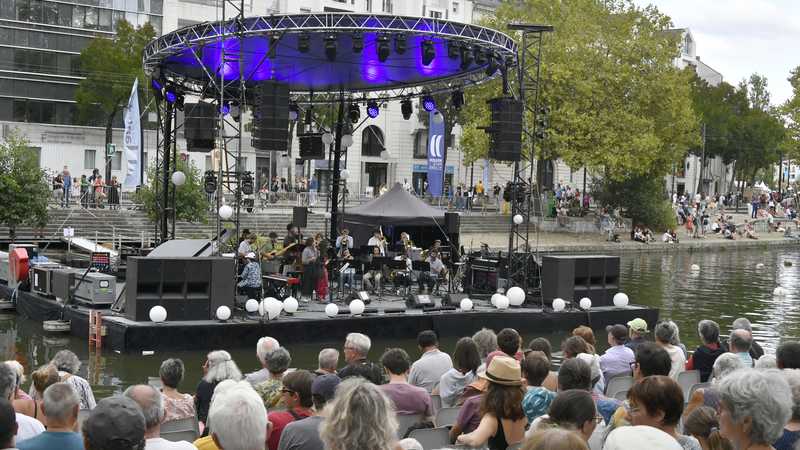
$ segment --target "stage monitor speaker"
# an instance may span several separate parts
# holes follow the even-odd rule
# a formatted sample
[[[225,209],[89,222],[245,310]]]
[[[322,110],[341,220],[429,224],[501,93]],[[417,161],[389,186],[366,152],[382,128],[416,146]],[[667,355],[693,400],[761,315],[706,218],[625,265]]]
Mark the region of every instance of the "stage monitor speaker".
[[[215,105],[207,102],[200,102],[198,103],[187,103],[184,108],[185,113],[184,124],[184,136],[187,142],[187,152],[210,152],[215,146],[217,134],[218,116]]]
[[[444,212],[445,224],[444,228],[447,234],[458,234],[460,229],[460,215],[457,213]]]
[[[257,150],[286,152],[288,139],[289,103],[289,88],[287,84],[270,81],[260,83],[253,88],[253,113],[252,146]]]
[[[406,307],[409,309],[419,309],[432,308],[436,306],[435,302],[431,295],[419,294],[409,294],[406,298]]]
[[[455,306],[460,307],[461,301],[465,298],[469,298],[469,295],[464,293],[448,293],[443,296],[442,301],[442,306],[447,306],[451,305]]]
[[[307,160],[325,160],[325,149],[321,137],[323,133],[310,133],[297,136],[299,139],[299,151],[300,161]]]
[[[519,161],[521,158],[521,144],[522,124],[523,106],[522,102],[511,97],[500,97],[492,99],[487,102],[490,106],[492,120],[491,125],[487,131],[490,133],[491,141],[489,152],[489,158],[500,161]]]
[[[292,223],[300,228],[306,228],[307,224],[308,208],[306,207],[293,207],[293,214]]]

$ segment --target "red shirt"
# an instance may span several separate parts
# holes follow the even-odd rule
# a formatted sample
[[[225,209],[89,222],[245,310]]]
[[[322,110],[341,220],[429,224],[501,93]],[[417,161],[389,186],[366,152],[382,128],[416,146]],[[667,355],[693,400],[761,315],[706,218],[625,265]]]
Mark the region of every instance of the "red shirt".
[[[268,419],[272,426],[272,431],[268,440],[268,446],[269,450],[278,450],[280,439],[283,429],[290,423],[294,421],[303,419],[312,415],[312,411],[309,409],[298,407],[290,411],[282,411],[272,412],[268,414]]]

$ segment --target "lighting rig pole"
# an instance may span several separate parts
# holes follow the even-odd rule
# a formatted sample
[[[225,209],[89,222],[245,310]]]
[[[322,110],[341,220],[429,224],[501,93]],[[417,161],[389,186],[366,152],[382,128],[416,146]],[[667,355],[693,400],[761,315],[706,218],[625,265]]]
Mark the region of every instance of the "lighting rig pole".
[[[174,228],[170,229],[170,217],[174,224],[174,204],[170,203],[172,186],[171,185],[171,174],[174,169],[173,165],[174,157],[175,140],[173,124],[175,112],[175,103],[168,101],[163,101],[164,108],[163,114],[160,106],[162,102],[156,102],[156,106],[159,124],[162,130],[163,141],[156,147],[162,150],[156,154],[156,165],[160,167],[161,180],[160,191],[156,191],[158,207],[160,215],[159,244],[174,238]],[[157,176],[153,182],[158,186]]]
[[[330,211],[331,215],[330,224],[330,235],[332,239],[336,239],[337,234],[339,202],[339,186],[341,178],[340,174],[341,164],[341,158],[342,154],[346,149],[342,150],[342,141],[344,125],[344,95],[342,94],[339,99],[337,121],[335,131],[335,135],[333,155],[333,167],[331,193],[331,199]]]

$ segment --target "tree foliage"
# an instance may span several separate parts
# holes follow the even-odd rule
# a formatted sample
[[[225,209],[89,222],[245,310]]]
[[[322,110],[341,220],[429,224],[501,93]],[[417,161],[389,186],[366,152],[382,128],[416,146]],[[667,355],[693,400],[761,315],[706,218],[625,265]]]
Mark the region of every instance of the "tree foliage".
[[[628,177],[622,180],[617,180],[610,178],[596,178],[592,187],[592,194],[598,203],[613,208],[620,208],[625,217],[630,217],[635,224],[642,224],[660,232],[674,227],[676,223],[675,215],[670,202],[664,199],[664,186],[662,178],[649,176],[645,174]]]
[[[781,112],[786,121],[786,138],[782,146],[783,150],[787,157],[795,160],[796,165],[800,159],[800,65],[791,71],[791,75],[788,79],[793,89],[793,95],[781,108]]]
[[[726,164],[731,163],[736,157],[736,136],[744,115],[749,109],[746,90],[737,89],[725,81],[714,87],[694,74],[691,81],[692,103],[700,125],[705,127],[706,138],[705,151],[707,157],[721,156]],[[690,150],[699,155],[702,149],[700,143]]]
[[[207,199],[203,186],[203,180],[199,170],[193,163],[184,161],[178,157],[176,171],[183,171],[186,176],[186,181],[184,185],[176,187],[175,197],[176,219],[181,221],[206,223],[208,217],[207,210],[208,206]],[[149,218],[153,221],[159,220],[159,206],[162,200],[162,180],[156,177],[155,167],[151,167],[148,171],[148,176],[150,183],[144,184],[135,195],[136,202],[142,205]]]
[[[15,130],[0,144],[0,196],[3,200],[3,206],[0,210],[0,223],[4,224],[9,227],[12,240],[17,226],[24,225],[41,226],[47,223],[47,203],[51,193],[50,188],[46,180],[44,171],[40,168],[28,141]]]
[[[537,158],[561,158],[570,166],[601,170],[608,176],[619,179],[638,174],[663,175],[675,160],[679,159],[689,147],[696,145],[699,139],[698,129],[690,98],[688,73],[675,68],[673,62],[678,52],[679,33],[669,32],[670,20],[653,7],[639,8],[629,0],[602,2],[591,0],[566,0],[559,2],[544,0],[529,0],[521,2],[504,2],[486,25],[505,31],[508,22],[546,23],[554,26],[555,32],[545,35],[542,50],[542,103],[550,108],[548,136]],[[485,100],[501,93],[500,82],[492,82],[470,93],[467,110],[464,114],[464,145],[468,154],[481,157],[487,153],[488,141],[476,127],[488,124],[489,118]]]

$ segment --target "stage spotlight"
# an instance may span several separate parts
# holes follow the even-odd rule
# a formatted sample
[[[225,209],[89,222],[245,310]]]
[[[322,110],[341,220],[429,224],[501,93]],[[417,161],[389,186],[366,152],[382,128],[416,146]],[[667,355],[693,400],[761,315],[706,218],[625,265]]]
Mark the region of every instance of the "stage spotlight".
[[[275,58],[277,52],[278,44],[280,40],[280,36],[276,34],[271,34],[269,40],[269,48],[267,56],[271,59]]]
[[[180,93],[177,93],[176,96],[175,104],[177,109],[181,111],[185,110],[184,109],[184,98],[185,100],[184,94]]]
[[[165,93],[165,97],[168,102],[170,103],[174,103],[177,99],[177,94],[172,90],[167,90]]]
[[[458,89],[454,91],[453,91],[451,95],[451,99],[453,107],[457,109],[459,109],[463,106],[464,102],[464,95],[462,90]]]
[[[299,108],[296,102],[290,102],[289,107],[289,120],[294,121],[298,120],[299,114]]]
[[[298,51],[301,53],[307,53],[310,48],[310,35],[307,33],[303,33],[298,36]]]
[[[453,41],[449,41],[448,44],[448,57],[452,59],[457,59],[460,55],[460,51],[461,45],[459,42]]]
[[[162,81],[157,79],[158,78],[152,78],[151,82],[151,86],[154,90],[159,92],[163,89],[163,85]]]
[[[474,55],[472,49],[467,45],[461,47],[460,52],[461,60],[461,64],[460,66],[462,70],[468,69],[471,65],[474,59]]]
[[[433,41],[429,40],[423,40],[421,46],[421,54],[422,62],[424,66],[429,66],[435,58],[436,55],[434,46]]]
[[[334,33],[325,37],[325,52],[326,56],[329,61],[335,61],[337,53],[337,37]]]
[[[474,50],[475,60],[475,64],[479,66],[482,66],[487,64],[487,58],[485,53],[484,50],[479,47],[476,46]]]
[[[487,67],[485,72],[487,76],[492,76],[497,71],[498,67],[498,63],[497,58],[494,52],[490,52],[487,56]]]
[[[360,54],[364,48],[363,35],[361,32],[354,32],[352,38],[352,49],[353,53],[357,53]]]
[[[428,95],[425,95],[422,99],[423,108],[427,111],[430,112],[435,110],[436,108],[436,103],[432,96]]]
[[[410,99],[407,98],[401,101],[401,109],[402,115],[405,120],[409,120],[413,112],[413,108],[412,103]]]
[[[367,113],[369,117],[373,118],[377,118],[380,112],[380,109],[378,103],[374,100],[370,100],[367,104]]]
[[[219,110],[222,115],[225,116],[229,114],[231,109],[230,105],[228,102],[224,102],[220,107]]]
[[[385,62],[388,58],[391,50],[389,43],[389,37],[385,35],[380,35],[377,40],[378,41],[377,46],[377,52],[378,58],[380,62]]]
[[[348,116],[351,123],[356,123],[359,121],[360,117],[360,108],[358,104],[356,103],[352,103],[349,105],[348,112]]]
[[[208,194],[212,194],[217,191],[217,179],[215,173],[212,171],[206,171],[204,178],[204,191]]]
[[[406,50],[407,44],[407,39],[405,34],[400,33],[395,36],[395,52],[398,54],[404,54]]]

